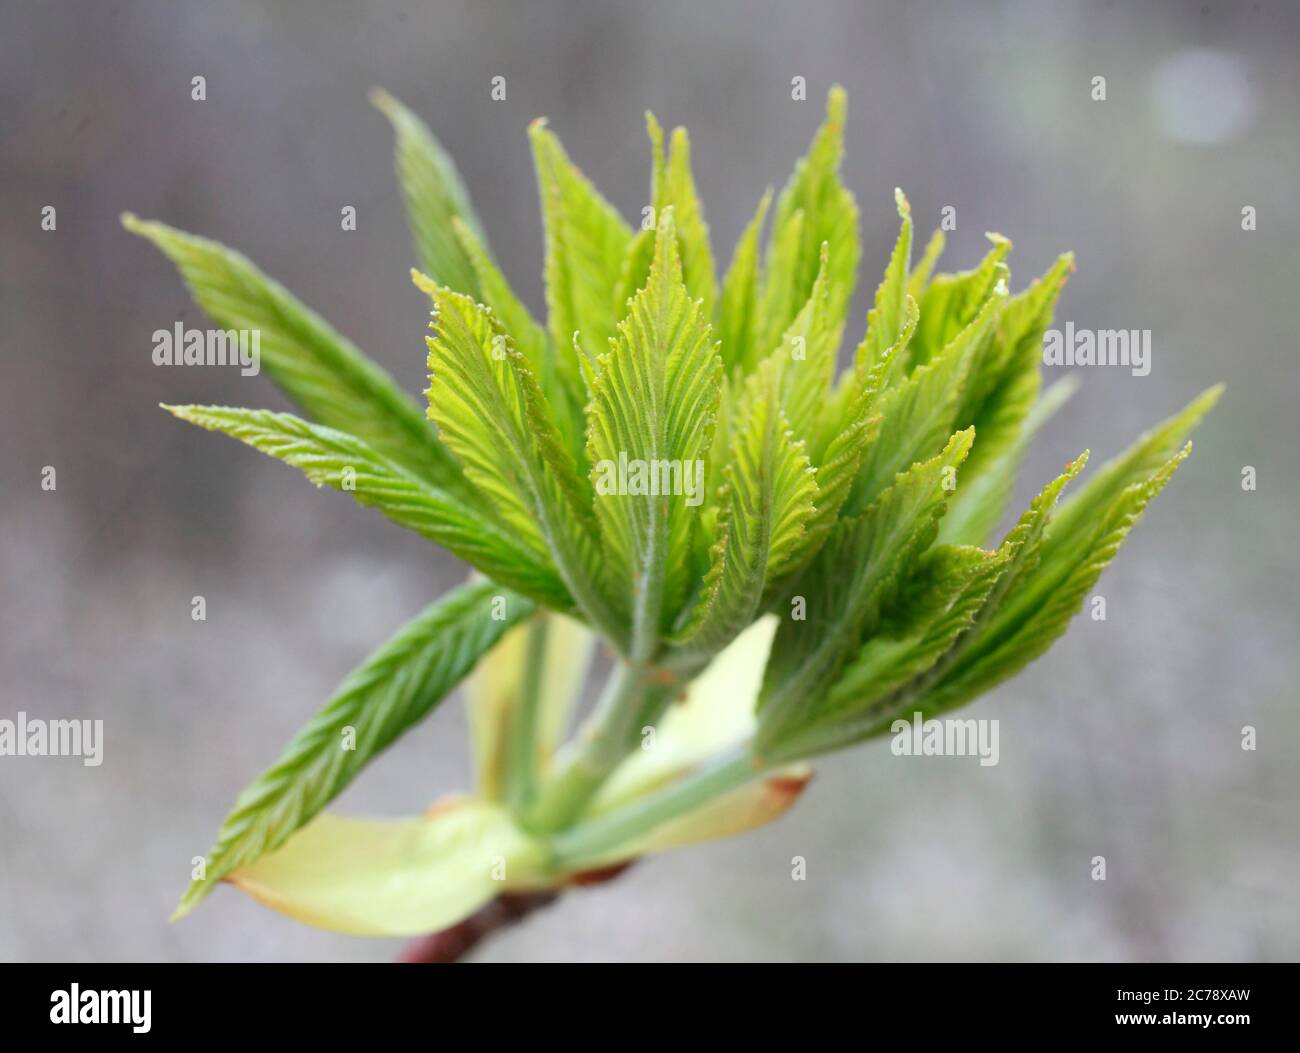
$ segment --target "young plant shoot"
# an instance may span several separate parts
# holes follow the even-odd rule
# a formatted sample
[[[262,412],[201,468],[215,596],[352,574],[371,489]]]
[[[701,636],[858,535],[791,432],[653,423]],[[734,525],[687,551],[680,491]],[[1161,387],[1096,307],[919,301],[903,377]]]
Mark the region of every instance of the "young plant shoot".
[[[835,88],[810,149],[778,195],[764,194],[721,276],[692,174],[688,133],[647,120],[651,151],[650,203],[634,228],[599,193],[540,119],[529,130],[541,201],[547,318],[539,321],[513,291],[453,163],[417,116],[383,92],[373,98],[396,128],[396,162],[419,265],[412,278],[431,305],[423,406],[324,320],[235,251],[159,223],[123,218],[173,260],[199,303],[221,329],[260,333],[260,366],[303,414],[211,406],[166,406],[178,418],[237,438],[413,530],[472,567],[468,582],[430,604],[362,663],[236,803],[176,913],[187,914],[222,880],[306,924],[358,935],[422,934],[452,926],[500,896],[553,892],[641,856],[746,831],[779,817],[803,794],[815,757],[860,745],[968,703],[1040,656],[1062,633],[1149,503],[1189,454],[1188,434],[1219,396],[1213,388],[1085,477],[1086,450],[1049,480],[1006,534],[997,536],[1026,446],[1069,389],[1040,390],[1044,335],[1074,262],[1066,253],[1023,290],[1013,293],[1003,236],[971,270],[937,273],[943,234],[937,232],[915,263],[909,201],[896,190],[899,232],[848,368],[836,371],[860,259],[858,205],[841,178],[846,97]],[[324,809],[375,757],[465,683],[477,785],[425,809],[425,792],[414,786],[410,819],[352,819]],[[588,713],[578,713],[593,666],[612,666]]]

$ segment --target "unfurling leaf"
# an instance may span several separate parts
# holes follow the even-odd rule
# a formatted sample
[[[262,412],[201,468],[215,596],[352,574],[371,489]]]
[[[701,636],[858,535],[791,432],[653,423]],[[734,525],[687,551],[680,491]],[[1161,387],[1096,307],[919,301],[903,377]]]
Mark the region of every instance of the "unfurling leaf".
[[[355,819],[323,813],[276,850],[233,872],[228,879],[243,891],[274,910],[319,928],[358,936],[412,936],[438,930],[456,923],[501,893],[545,884],[545,849],[519,831],[501,806],[474,800],[455,800],[435,805],[426,816],[397,820]]]
[[[260,364],[283,391],[319,423],[356,436],[389,459],[473,506],[477,498],[415,401],[399,389],[389,376],[319,317],[240,254],[213,241],[128,215],[122,217],[125,228],[149,239],[177,266],[200,307],[223,329],[259,332]]]
[[[778,199],[764,277],[761,304],[760,351],[764,353],[776,344],[810,294],[819,269],[822,246],[827,244],[831,270],[829,284],[831,328],[837,346],[855,285],[859,258],[858,209],[853,196],[842,183],[839,172],[843,157],[843,137],[847,101],[843,89],[836,87],[829,94],[826,118],[813,141],[807,157],[800,160]]]
[[[551,333],[559,367],[575,399],[582,398],[581,370],[573,342],[577,333],[585,356],[593,359],[605,350],[624,307],[615,297],[624,254],[633,233],[625,221],[571,162],[556,136],[539,119],[529,127],[546,232],[545,276]]]
[[[554,609],[567,611],[574,605],[564,584],[548,561],[540,560],[511,536],[488,525],[481,514],[387,460],[358,439],[332,429],[314,425],[293,416],[269,411],[209,406],[163,406],[178,417],[209,430],[222,432],[297,468],[315,484],[348,492],[362,504],[376,508],[392,521],[444,547],[485,574]]]
[[[588,450],[603,548],[618,594],[631,598],[632,658],[643,662],[655,654],[663,631],[685,599],[691,503],[702,488],[703,460],[709,449],[718,402],[721,366],[707,322],[683,285],[672,211],[666,210],[657,225],[654,260],[646,286],[634,297],[609,351],[601,356],[588,417]]]
[[[552,561],[578,607],[593,623],[617,638],[622,630],[610,600],[598,551],[595,520],[589,512],[590,488],[580,478],[533,373],[491,313],[468,298],[435,285],[417,273],[416,282],[434,300],[433,335],[427,339],[430,376],[429,413],[470,479],[497,514],[502,531],[520,539],[539,561]]]
[[[737,429],[732,435],[717,527],[718,538],[696,607],[679,640],[680,649],[714,654],[754,620],[760,608],[765,587],[787,570],[802,538],[805,524],[813,512],[818,488],[802,442],[795,440],[781,406],[776,370],[766,364],[750,377],[737,408]]]
[[[251,865],[281,845],[339,794],[367,763],[438,705],[509,627],[532,612],[533,604],[483,581],[452,592],[411,621],[346,679],[329,703],[300,731],[275,763],[241,794],[207,857],[205,877],[192,883],[178,907],[177,916],[187,914],[226,874]]]
[[[842,521],[825,543],[798,586],[807,593],[807,619],[782,621],[765,675],[759,706],[760,728],[755,745],[765,760],[798,759],[782,745],[806,720],[810,703],[827,690],[870,632],[879,624],[882,609],[909,564],[931,544],[947,502],[945,483],[968,453],[975,435],[969,430],[953,435],[941,454],[902,473],[864,514]]]
[[[483,230],[456,166],[422,120],[399,101],[384,91],[376,89],[371,94],[371,102],[389,118],[396,134],[395,165],[404,198],[408,220],[421,269],[436,281],[478,299],[481,295],[478,268],[462,240],[455,235],[453,225],[458,221],[472,231],[480,247],[486,245]]]

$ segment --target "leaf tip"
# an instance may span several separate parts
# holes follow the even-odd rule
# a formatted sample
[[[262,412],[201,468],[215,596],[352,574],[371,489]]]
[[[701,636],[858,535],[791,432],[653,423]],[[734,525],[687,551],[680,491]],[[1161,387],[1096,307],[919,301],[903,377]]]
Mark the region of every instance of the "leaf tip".
[[[994,231],[985,231],[985,238],[999,251],[1001,257],[1010,253],[1013,249],[1013,242],[1006,236]]]
[[[828,92],[827,101],[827,115],[828,123],[836,133],[842,130],[847,107],[847,92],[841,84],[833,84]]]
[[[375,86],[368,91],[367,98],[369,102],[391,120],[395,120],[402,107],[401,103],[385,89]]]
[[[434,279],[425,274],[417,268],[412,267],[410,271],[411,279],[416,288],[435,299],[440,291],[440,287]]]

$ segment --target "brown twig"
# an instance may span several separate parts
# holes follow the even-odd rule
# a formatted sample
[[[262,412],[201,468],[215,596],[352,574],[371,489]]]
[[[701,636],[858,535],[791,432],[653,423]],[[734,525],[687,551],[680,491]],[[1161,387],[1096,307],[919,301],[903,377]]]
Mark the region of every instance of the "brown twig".
[[[397,959],[400,963],[453,963],[459,961],[481,941],[495,932],[519,921],[556,900],[561,893],[556,891],[504,893],[462,921],[441,931],[413,940],[404,947]],[[585,872],[570,877],[570,885],[581,886],[602,883],[619,875],[632,864],[625,863]]]

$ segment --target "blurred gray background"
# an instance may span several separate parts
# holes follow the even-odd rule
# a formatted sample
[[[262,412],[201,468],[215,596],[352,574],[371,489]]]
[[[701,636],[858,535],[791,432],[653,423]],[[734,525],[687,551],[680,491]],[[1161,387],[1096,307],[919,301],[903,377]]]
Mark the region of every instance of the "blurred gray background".
[[[971,758],[893,759],[885,741],[826,761],[796,810],[758,834],[647,862],[608,886],[576,894],[483,949],[481,959],[1294,959],[1300,938],[1296,491],[1300,10],[1287,3],[411,3],[5,3],[0,32],[0,715],[103,718],[106,760],[0,758],[0,959],[388,959],[398,943],[345,938],[301,927],[224,888],[182,924],[165,920],[233,798],[371,648],[464,572],[453,560],[336,493],[315,491],[290,468],[161,413],[159,401],[287,406],[268,381],[218,369],[155,369],[150,334],[177,321],[206,326],[168,262],[117,224],[125,208],[237,246],[357,341],[414,393],[424,387],[425,302],[406,277],[412,257],[391,167],[391,130],[365,97],[380,84],[417,109],[457,159],[508,276],[540,312],[541,234],[525,124],[545,113],[577,161],[626,215],[639,215],[650,177],[642,111],[688,126],[718,257],[724,263],[766,184],[781,184],[817,126],[829,84],[850,90],[846,179],[863,209],[863,275],[849,339],[855,342],[896,230],[891,188],[906,188],[923,238],[950,204],[959,217],[944,264],[971,266],[989,228],[1011,236],[1017,289],[1068,247],[1080,260],[1057,317],[1083,327],[1152,329],[1153,371],[1075,370],[1084,386],[1035,447],[1017,495],[1018,505],[1085,445],[1102,459],[1215,380],[1227,381],[1227,397],[1196,436],[1197,450],[1101,582],[1109,620],[1079,619],[1052,653],[969,712],[1001,720],[1001,764],[983,769]],[[368,770],[337,805],[355,813],[404,815],[468,781],[463,712],[450,703]],[[339,210],[357,206],[358,231],[340,231]],[[1241,466],[1257,467],[1258,491],[1241,491]],[[42,466],[57,466],[57,492],[41,492]],[[1258,751],[1240,749],[1242,725],[1258,728]],[[794,75],[807,77],[809,101],[790,101]],[[1108,858],[1108,881],[1090,880],[1092,856]],[[190,77],[207,77],[207,101],[190,100]],[[791,856],[808,859],[808,880],[791,881]],[[57,232],[39,229],[45,204],[57,206]],[[189,618],[194,594],[207,597],[207,622]],[[494,75],[507,77],[507,102],[489,99]],[[1241,230],[1242,206],[1257,208],[1258,230]],[[1107,77],[1107,101],[1089,98],[1095,75]]]

